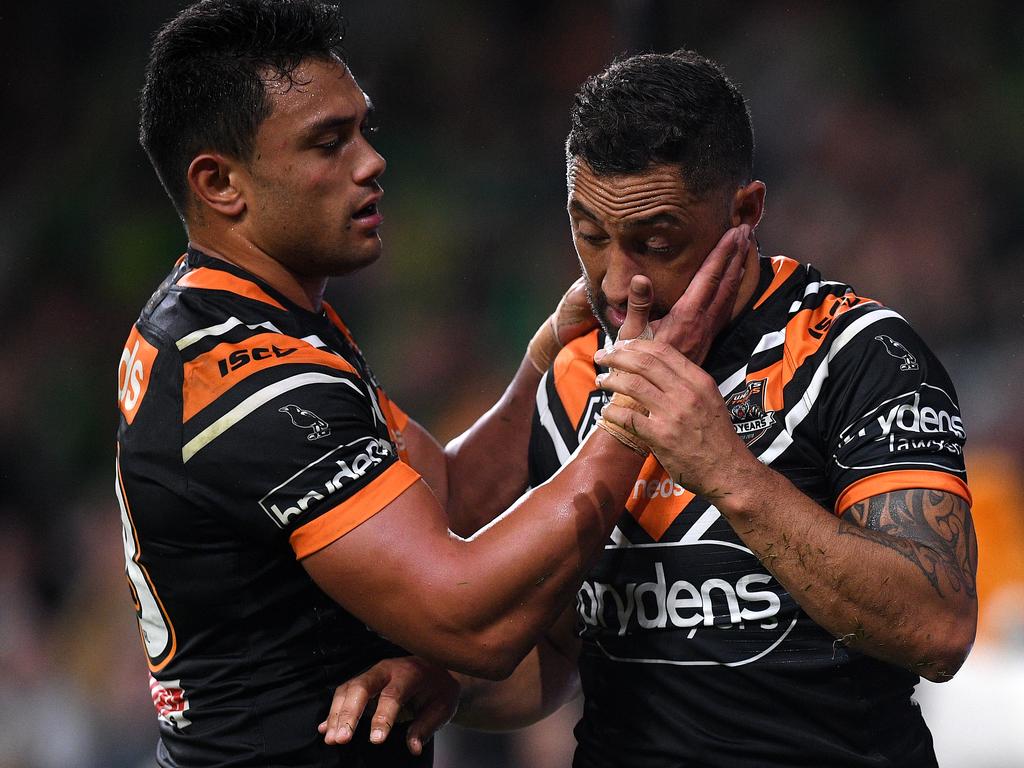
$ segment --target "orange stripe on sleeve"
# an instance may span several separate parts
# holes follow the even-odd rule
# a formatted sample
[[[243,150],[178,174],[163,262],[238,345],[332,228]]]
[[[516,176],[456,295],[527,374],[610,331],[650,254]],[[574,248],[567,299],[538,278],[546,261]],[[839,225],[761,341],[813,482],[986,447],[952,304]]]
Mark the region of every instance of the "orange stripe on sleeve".
[[[596,331],[569,342],[556,356],[553,367],[554,384],[560,400],[574,428],[578,427],[591,392],[596,389],[593,357],[597,350],[598,333]]]
[[[298,363],[310,363],[328,367],[358,375],[354,368],[343,358],[290,336],[273,333],[261,333],[237,343],[222,343],[183,366],[183,421],[187,421],[241,381],[259,371],[278,365]]]
[[[762,305],[795,271],[799,265],[798,261],[782,256],[776,256],[771,258],[771,264],[772,268],[775,273],[773,280],[752,308],[756,309]]]
[[[948,473],[931,470],[898,470],[876,474],[856,481],[847,487],[838,497],[834,509],[836,516],[840,515],[852,505],[871,497],[895,491],[920,488],[947,492],[962,498],[970,505],[972,501],[972,496],[968,487],[964,481]]]
[[[204,267],[200,267],[189,272],[180,279],[177,284],[183,287],[225,291],[251,299],[262,302],[283,310],[283,306],[256,284],[252,282],[223,271]]]
[[[405,462],[395,462],[364,488],[329,511],[292,532],[290,542],[297,559],[302,559],[326,547],[379,512],[420,479],[420,475]]]

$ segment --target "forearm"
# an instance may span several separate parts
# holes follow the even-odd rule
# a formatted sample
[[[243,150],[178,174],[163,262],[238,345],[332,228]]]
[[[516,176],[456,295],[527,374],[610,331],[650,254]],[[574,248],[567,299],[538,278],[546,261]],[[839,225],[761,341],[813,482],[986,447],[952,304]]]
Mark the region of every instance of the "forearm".
[[[546,717],[579,695],[579,679],[575,661],[564,656],[545,638],[532,650],[507,680],[493,681],[455,674],[462,689],[459,705],[454,721],[462,726],[478,730],[495,731],[514,730],[526,727]]]
[[[505,669],[508,674],[571,600],[587,567],[602,547],[620,515],[642,463],[642,458],[602,430],[596,430],[587,440],[575,458],[546,483],[530,491],[517,504],[465,542],[457,542],[457,553],[441,566],[462,588],[451,592],[448,606],[453,628],[469,628],[479,643],[512,664]]]
[[[944,567],[945,555],[940,547],[932,548],[930,543],[852,524],[817,505],[780,475],[758,463],[744,471],[744,481],[722,486],[738,489],[715,498],[715,504],[743,540],[814,621],[848,645],[870,655],[912,669],[932,680],[948,679],[961,664],[972,641],[977,607],[972,575],[954,564]]]
[[[451,530],[463,536],[470,535],[511,505],[526,489],[528,482],[528,444],[536,391],[541,375],[525,357],[511,382],[497,403],[460,436],[452,440],[445,448],[447,475],[447,508]]]

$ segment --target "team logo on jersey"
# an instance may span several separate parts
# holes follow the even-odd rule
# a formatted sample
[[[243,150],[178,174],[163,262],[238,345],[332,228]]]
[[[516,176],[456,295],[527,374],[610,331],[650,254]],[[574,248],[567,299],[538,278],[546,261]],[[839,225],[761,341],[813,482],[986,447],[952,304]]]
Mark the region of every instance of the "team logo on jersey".
[[[924,454],[961,456],[966,433],[959,407],[951,395],[941,388],[922,383],[920,388],[889,399],[866,413],[840,433],[838,449],[834,459],[842,468],[875,469],[903,463],[907,454]],[[869,464],[848,466],[844,449],[851,443],[856,447],[881,443],[893,457],[888,462],[873,453],[865,455]],[[947,464],[935,464],[943,467]]]
[[[746,382],[746,388],[733,393],[724,401],[737,434],[749,446],[762,437],[775,422],[775,412],[764,409],[764,391],[768,379]]]
[[[185,714],[189,708],[189,703],[184,690],[180,684],[180,680],[166,681],[158,681],[150,674],[150,689],[153,702],[160,720],[169,724],[176,730],[180,731],[192,724]]]
[[[362,479],[369,472],[393,455],[393,449],[390,443],[384,439],[368,436],[331,450],[267,493],[259,502],[260,507],[281,527],[287,526],[292,518],[301,516],[312,505],[325,499]]]
[[[737,666],[762,659],[784,642],[796,624],[799,611],[778,582],[760,566],[747,548],[732,542],[714,540],[680,541],[651,547],[606,549],[603,559],[582,584],[577,594],[577,614],[582,625],[582,638],[595,643],[608,657],[618,661],[680,665],[718,665]]]
[[[289,404],[279,409],[279,411],[288,415],[293,425],[302,429],[312,430],[307,436],[307,440],[314,440],[331,435],[329,424],[312,412],[297,405]]]
[[[901,361],[900,371],[915,371],[919,370],[919,366],[916,357],[900,342],[887,335],[882,334],[874,337],[875,340],[881,342],[889,355]]]

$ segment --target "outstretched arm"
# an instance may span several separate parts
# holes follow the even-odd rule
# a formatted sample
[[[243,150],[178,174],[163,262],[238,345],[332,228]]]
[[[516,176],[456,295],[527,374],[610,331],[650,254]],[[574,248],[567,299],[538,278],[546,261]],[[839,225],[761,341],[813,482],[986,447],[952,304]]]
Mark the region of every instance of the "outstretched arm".
[[[967,502],[953,494],[931,489],[900,490],[874,496],[844,509],[839,520],[774,471],[760,463],[737,436],[716,385],[708,375],[663,343],[636,341],[601,357],[601,363],[616,368],[601,379],[601,387],[633,396],[650,409],[650,417],[611,405],[604,415],[646,441],[674,480],[714,503],[742,539],[815,622],[852,647],[889,662],[905,666],[934,681],[948,680],[962,664],[974,640],[977,611],[975,580],[978,548]]]
[[[591,559],[597,554],[619,516],[647,452],[607,428],[595,430],[567,464],[547,482],[533,489],[512,508],[467,540],[452,534],[437,498],[422,480],[417,480],[380,511],[303,560],[304,567],[322,589],[355,616],[411,652],[463,673],[494,679],[508,677],[569,600]],[[624,335],[635,336],[645,328],[652,301],[650,283],[644,278],[634,277]]]

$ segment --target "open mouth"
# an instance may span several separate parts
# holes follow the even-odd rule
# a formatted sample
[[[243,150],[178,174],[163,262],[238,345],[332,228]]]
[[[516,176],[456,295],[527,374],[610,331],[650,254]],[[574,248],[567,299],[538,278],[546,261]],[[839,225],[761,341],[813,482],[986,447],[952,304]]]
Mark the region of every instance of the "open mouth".
[[[352,218],[357,219],[365,219],[377,215],[377,207],[376,203],[372,203],[355,212]]]

